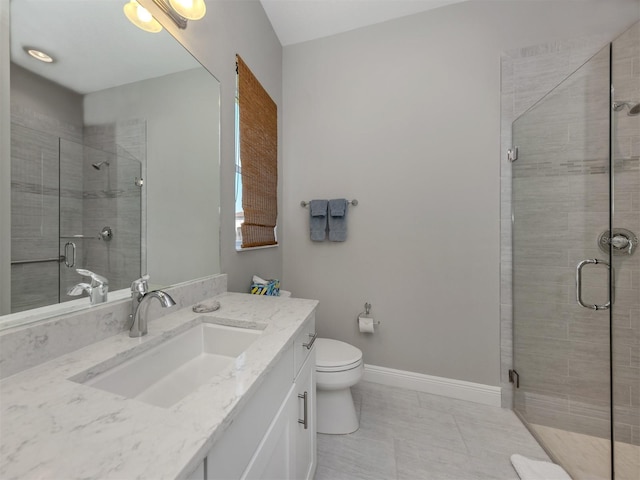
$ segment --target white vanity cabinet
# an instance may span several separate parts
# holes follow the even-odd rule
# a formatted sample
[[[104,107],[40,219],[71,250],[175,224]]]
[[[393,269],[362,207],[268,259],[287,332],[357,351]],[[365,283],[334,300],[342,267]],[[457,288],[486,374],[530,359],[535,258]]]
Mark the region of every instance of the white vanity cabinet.
[[[258,390],[240,411],[235,419],[209,453],[205,461],[205,476],[206,480],[233,479],[257,480],[261,479],[294,480],[311,480],[314,475],[317,461],[316,452],[315,350],[313,343],[315,336],[315,319],[313,315],[304,323],[302,332],[298,334],[276,365],[267,375]],[[198,471],[188,478],[203,478]]]
[[[315,471],[316,462],[315,441],[315,389],[314,378],[315,368],[315,349],[312,350],[279,411],[241,478],[245,480],[276,479],[312,479]]]
[[[310,480],[314,478],[317,461],[316,434],[316,392],[315,347],[311,352],[299,373],[295,385],[295,396],[297,400],[296,418],[291,427],[294,431],[293,440],[295,447],[295,466],[293,478]]]

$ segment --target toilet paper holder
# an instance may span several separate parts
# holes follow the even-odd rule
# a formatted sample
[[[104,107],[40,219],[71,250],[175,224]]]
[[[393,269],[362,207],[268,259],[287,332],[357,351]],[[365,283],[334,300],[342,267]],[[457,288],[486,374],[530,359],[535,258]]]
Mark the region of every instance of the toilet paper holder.
[[[356,323],[358,323],[361,316],[364,314],[365,317],[370,317],[371,307],[373,306],[369,303],[367,301],[364,305],[364,311],[359,313],[356,318]],[[376,325],[380,325],[381,321],[374,321],[373,324]]]

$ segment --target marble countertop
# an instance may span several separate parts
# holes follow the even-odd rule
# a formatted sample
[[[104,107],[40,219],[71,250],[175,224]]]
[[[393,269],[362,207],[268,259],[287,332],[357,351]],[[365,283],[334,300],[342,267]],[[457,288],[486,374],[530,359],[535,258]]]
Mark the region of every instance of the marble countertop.
[[[214,296],[222,306],[217,312],[203,314],[192,312],[190,307],[150,322],[148,336],[133,339],[125,332],[6,378],[0,382],[0,479],[71,479],[75,478],[138,479],[185,478],[198,466],[259,385],[264,376],[275,364],[317,306],[318,301],[229,293]],[[203,321],[267,324],[259,339],[246,350],[244,364],[231,366],[215,375],[211,380],[169,408],[158,407],[133,399],[129,399],[70,380],[96,373],[124,360],[131,358]]]

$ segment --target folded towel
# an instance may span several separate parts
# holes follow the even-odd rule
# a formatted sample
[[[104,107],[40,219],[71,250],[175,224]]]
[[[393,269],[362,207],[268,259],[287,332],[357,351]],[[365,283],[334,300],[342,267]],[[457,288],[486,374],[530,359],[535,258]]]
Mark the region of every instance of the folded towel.
[[[329,201],[329,217],[328,221],[329,227],[329,241],[342,242],[346,240],[347,236],[347,207],[348,201],[345,199],[333,199]]]
[[[312,241],[324,241],[326,236],[327,216],[327,210],[328,200],[324,199],[317,200],[311,200],[309,204],[310,216],[310,237]]]
[[[510,457],[511,462],[519,477],[523,480],[571,480],[571,478],[561,466],[545,461],[533,460],[518,454],[514,454]]]
[[[335,217],[342,217],[346,215],[346,211],[348,202],[346,199],[333,199],[329,201],[329,212],[330,216]]]

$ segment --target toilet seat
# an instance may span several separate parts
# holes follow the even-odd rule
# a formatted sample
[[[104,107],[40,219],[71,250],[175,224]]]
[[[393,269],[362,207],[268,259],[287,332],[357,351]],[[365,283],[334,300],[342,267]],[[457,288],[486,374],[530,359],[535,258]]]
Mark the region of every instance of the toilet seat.
[[[316,371],[321,372],[339,372],[351,370],[359,367],[362,363],[362,351],[351,345],[337,340],[322,338],[316,339]]]

